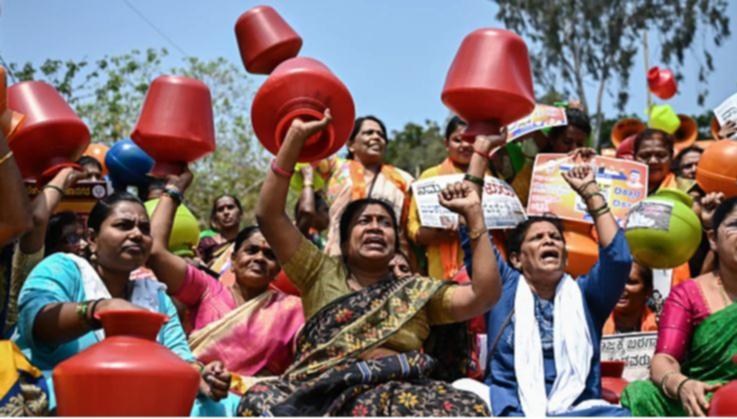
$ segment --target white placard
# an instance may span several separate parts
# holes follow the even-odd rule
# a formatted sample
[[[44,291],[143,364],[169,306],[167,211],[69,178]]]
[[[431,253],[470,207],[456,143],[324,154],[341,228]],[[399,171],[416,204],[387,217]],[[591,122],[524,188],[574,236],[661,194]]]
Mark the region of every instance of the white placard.
[[[643,380],[648,378],[651,362],[655,349],[657,341],[657,332],[639,332],[635,333],[628,333],[603,336],[601,343],[601,361],[625,361],[625,366],[622,378],[631,382],[637,380]]]
[[[732,121],[737,122],[737,92],[727,99],[714,109],[714,113],[720,125],[724,125],[728,121]]]

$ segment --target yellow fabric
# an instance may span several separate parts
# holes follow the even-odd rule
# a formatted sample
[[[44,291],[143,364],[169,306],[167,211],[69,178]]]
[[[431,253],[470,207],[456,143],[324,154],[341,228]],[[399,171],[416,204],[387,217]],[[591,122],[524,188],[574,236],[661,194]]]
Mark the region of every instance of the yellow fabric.
[[[11,340],[1,340],[0,343],[0,395],[5,395],[10,390],[20,377],[19,371],[23,371],[36,378],[40,377],[42,373],[39,369],[30,364],[30,363],[17,346]]]
[[[3,333],[7,333],[17,323],[18,315],[18,297],[23,284],[33,269],[44,257],[45,246],[42,246],[36,253],[27,254],[21,251],[19,243],[16,243],[12,260],[11,277],[8,300],[7,315],[3,331]]]
[[[298,249],[292,258],[283,265],[284,271],[296,287],[300,290],[305,317],[309,318],[326,305],[336,299],[353,292],[347,284],[348,273],[340,257],[332,257],[322,253],[315,245],[302,236]],[[447,286],[435,295],[420,313],[403,327],[385,343],[385,347],[400,352],[404,352],[421,349],[424,341],[429,335],[431,325],[454,323],[451,312],[451,303],[452,295],[458,285]]]
[[[511,184],[511,186],[514,190],[519,198],[524,208],[526,208],[529,196],[531,182],[534,162],[533,161],[527,160],[522,168],[515,176]]]

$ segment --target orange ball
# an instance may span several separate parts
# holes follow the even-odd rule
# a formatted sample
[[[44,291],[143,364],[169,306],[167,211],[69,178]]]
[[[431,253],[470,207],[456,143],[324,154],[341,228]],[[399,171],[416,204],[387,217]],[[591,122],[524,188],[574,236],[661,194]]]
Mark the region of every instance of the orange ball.
[[[95,159],[101,164],[102,168],[102,174],[104,177],[107,173],[107,168],[105,162],[105,157],[110,148],[104,144],[98,143],[91,143],[84,152],[82,156],[89,156]]]

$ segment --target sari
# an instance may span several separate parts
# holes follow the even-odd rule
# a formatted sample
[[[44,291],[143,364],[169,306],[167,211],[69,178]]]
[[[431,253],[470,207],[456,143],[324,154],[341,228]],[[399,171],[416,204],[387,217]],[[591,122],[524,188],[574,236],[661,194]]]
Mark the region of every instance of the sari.
[[[261,381],[249,388],[240,401],[238,415],[314,416],[323,415],[350,416],[489,416],[489,411],[485,402],[474,394],[453,388],[449,382],[436,379],[450,380],[462,376],[467,362],[468,343],[449,330],[452,325],[460,334],[465,332],[465,324],[446,325],[433,331],[426,341],[423,353],[417,350],[370,360],[360,360],[361,355],[381,346],[398,330],[416,315],[446,283],[421,277],[398,279],[390,277],[369,287],[336,299],[319,310],[307,323],[299,336],[295,361],[279,379]],[[455,370],[455,375],[438,376]]]
[[[44,376],[40,370],[33,366],[14,343],[8,340],[1,340],[0,345],[0,416],[6,417],[11,416],[45,416],[49,414],[49,393]]]
[[[711,315],[695,328],[691,342],[690,351],[682,367],[682,373],[693,379],[705,382],[709,384],[724,383],[737,378],[737,367],[730,358],[737,352],[737,330],[734,326],[737,322],[737,304],[734,303]],[[629,408],[635,416],[687,416],[680,401],[667,398],[661,391],[655,383],[650,380],[632,382],[623,392],[621,401],[622,405]],[[707,394],[707,399],[711,398],[712,394]]]

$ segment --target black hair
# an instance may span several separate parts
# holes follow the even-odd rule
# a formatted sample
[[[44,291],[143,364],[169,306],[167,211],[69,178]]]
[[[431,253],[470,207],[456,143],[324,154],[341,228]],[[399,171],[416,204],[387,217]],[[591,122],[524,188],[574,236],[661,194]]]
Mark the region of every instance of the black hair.
[[[240,230],[234,241],[234,246],[232,256],[233,254],[233,258],[244,242],[250,238],[253,234],[261,232],[260,231],[259,227],[255,225],[247,226]]]
[[[76,163],[80,165],[81,166],[92,164],[96,165],[101,172],[103,169],[102,165],[99,161],[94,158],[86,155],[79,158]]]
[[[553,127],[550,132],[549,138],[556,139],[565,132],[568,126],[573,126],[583,131],[588,137],[592,130],[590,120],[586,113],[579,109],[575,108],[566,108],[565,112],[567,120],[567,125]]]
[[[467,123],[454,114],[448,122],[445,129],[444,137],[447,142],[459,126],[467,126]]]
[[[119,191],[97,202],[91,211],[87,223],[88,223],[88,227],[97,233],[105,219],[109,216],[114,206],[121,202],[130,202],[135,203],[145,208],[143,203],[139,198],[132,194],[124,191]]]
[[[703,155],[704,150],[700,147],[696,145],[692,145],[685,148],[680,151],[676,156],[673,161],[672,166],[672,170],[678,174],[680,174],[680,165],[681,161],[685,155],[691,152],[695,152]]]
[[[726,217],[734,211],[737,206],[737,196],[726,199],[715,209],[712,221],[712,229],[716,232]]]
[[[243,208],[241,203],[239,199],[234,195],[225,193],[220,195],[213,200],[213,202],[210,213],[210,222],[212,222],[216,213],[218,201],[223,198],[228,197],[232,199],[237,207],[242,214]]]
[[[657,139],[662,142],[672,158],[674,154],[674,138],[669,134],[661,130],[652,128],[648,128],[637,134],[634,143],[633,153],[636,157],[636,155],[643,142],[650,139]]]
[[[388,143],[388,135],[385,124],[377,117],[372,115],[368,115],[357,118],[354,122],[354,126],[350,134],[348,142],[351,143],[355,140],[355,138],[359,133],[361,129],[363,123],[367,120],[373,121],[377,123],[380,127],[383,133],[384,138]],[[353,154],[348,150],[347,159],[353,159]]]
[[[314,192],[315,212],[318,212],[321,207],[325,208],[329,210],[329,206],[326,201],[321,191],[316,191],[318,192]],[[300,203],[299,198],[294,207],[294,216],[295,220],[299,218],[300,213]]]
[[[653,273],[652,269],[644,265],[639,264],[633,261],[632,266],[639,270],[642,275],[642,279],[644,287],[651,292],[654,288],[653,279]]]
[[[561,220],[551,215],[546,215],[544,216],[531,216],[521,222],[510,232],[508,242],[508,251],[510,255],[513,253],[519,254],[521,250],[522,244],[530,227],[534,224],[542,222],[547,222],[553,225],[558,230],[565,244],[565,239],[563,235],[564,228]]]
[[[383,200],[374,198],[366,198],[353,201],[346,206],[341,215],[339,225],[339,236],[341,247],[350,237],[350,231],[351,223],[356,216],[364,211],[367,206],[372,205],[380,205],[389,214],[395,234],[395,251],[399,250],[399,231],[396,216],[392,207],[389,203]]]
[[[79,221],[77,216],[74,212],[68,211],[55,214],[50,217],[47,227],[45,239],[45,244],[44,257],[48,256],[58,251],[62,243],[62,238],[64,230],[71,225],[76,225]]]

